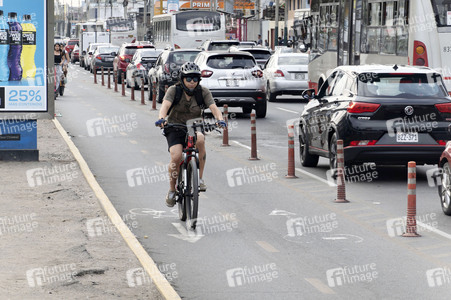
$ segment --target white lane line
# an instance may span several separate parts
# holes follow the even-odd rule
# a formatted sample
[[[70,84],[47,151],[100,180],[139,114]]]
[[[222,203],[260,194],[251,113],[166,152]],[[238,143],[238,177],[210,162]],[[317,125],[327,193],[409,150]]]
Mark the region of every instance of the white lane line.
[[[279,107],[276,107],[276,109],[280,109],[279,110],[288,112],[296,114],[300,114],[300,112],[287,109]]]
[[[296,170],[302,173],[315,179],[320,181],[321,182],[326,184],[331,187],[337,187],[336,186],[336,184],[333,184],[334,185],[328,181],[324,179],[319,177],[319,176],[312,174],[299,168],[296,168]]]
[[[424,228],[437,234],[450,240],[451,240],[451,235],[447,233],[433,227],[427,224],[420,222],[417,221],[417,225],[418,225]]]
[[[304,278],[305,280],[322,293],[325,294],[335,294],[335,292],[328,286],[323,283],[320,279],[316,278]]]
[[[237,141],[231,141],[234,143],[240,146],[249,150],[251,150],[251,147],[248,146],[241,143]],[[258,150],[257,151],[258,153]]]
[[[257,244],[261,247],[268,252],[273,253],[281,252],[279,250],[274,247],[270,244],[264,241],[256,241]]]

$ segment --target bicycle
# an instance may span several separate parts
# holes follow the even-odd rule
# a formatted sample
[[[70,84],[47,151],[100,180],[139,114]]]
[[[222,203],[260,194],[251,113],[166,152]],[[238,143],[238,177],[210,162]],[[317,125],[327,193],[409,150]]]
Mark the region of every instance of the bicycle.
[[[181,221],[186,221],[186,226],[188,230],[196,228],[199,200],[199,164],[198,151],[196,148],[196,143],[198,128],[204,133],[216,129],[218,125],[204,122],[203,120],[196,119],[188,121],[189,125],[172,123],[164,125],[164,128],[178,128],[187,129],[187,143],[183,150],[176,186],[176,202],[178,205],[179,217]]]

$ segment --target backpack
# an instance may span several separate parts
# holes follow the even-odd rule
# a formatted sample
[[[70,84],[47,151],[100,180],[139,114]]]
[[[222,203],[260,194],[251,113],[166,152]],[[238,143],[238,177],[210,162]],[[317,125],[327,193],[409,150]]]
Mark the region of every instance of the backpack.
[[[179,103],[183,94],[183,88],[182,88],[180,83],[178,83],[174,86],[176,86],[176,91],[175,95],[174,100],[172,104],[167,113],[168,116],[172,109],[172,108]],[[202,89],[201,86],[197,86],[199,87],[195,89],[194,94],[196,101],[198,105],[201,109],[203,114],[204,109],[206,108],[203,97],[202,93]]]

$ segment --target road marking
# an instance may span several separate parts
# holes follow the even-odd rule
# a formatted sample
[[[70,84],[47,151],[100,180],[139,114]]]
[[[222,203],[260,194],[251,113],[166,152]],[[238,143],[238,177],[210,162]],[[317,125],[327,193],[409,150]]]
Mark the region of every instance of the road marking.
[[[122,134],[122,136],[126,136],[129,135],[125,132],[121,132],[123,131],[119,132],[121,136]]]
[[[328,286],[323,283],[320,279],[316,278],[304,278],[305,280],[322,293],[325,294],[335,294],[335,292]]]
[[[273,253],[281,252],[278,250],[270,244],[264,241],[256,241],[257,244],[261,247],[268,252]]]
[[[165,299],[181,300],[181,298],[158,268],[155,262],[136,238],[125,223],[111,202],[106,194],[97,181],[79,150],[75,145],[65,130],[56,118],[53,121],[60,134],[63,138],[77,161],[84,176],[111,221],[115,226],[126,242],[129,247],[136,256],[154,283],[157,288]]]
[[[194,243],[200,240],[204,236],[199,229],[200,233],[189,230],[189,232],[184,226],[179,223],[172,223],[172,224],[179,232],[179,234],[167,234],[170,236],[192,243]]]
[[[451,235],[447,233],[433,227],[424,223],[420,222],[417,221],[417,225],[422,227],[430,231],[434,232],[439,235],[448,239],[451,240]]]
[[[248,146],[241,143],[237,141],[231,141],[234,143],[240,146],[249,150],[251,150],[251,147]],[[257,151],[258,153],[258,150]]]
[[[280,109],[279,110],[288,112],[296,114],[300,114],[301,113],[296,111],[285,109],[286,108],[276,107],[276,109]]]
[[[304,174],[322,182],[328,185],[329,187],[331,183],[328,181],[324,179],[319,177],[319,176],[313,174],[299,168],[296,168],[296,170]]]
[[[451,256],[451,253],[442,253],[444,254],[432,255],[437,258],[447,257]]]
[[[135,140],[129,140],[130,143],[134,144],[138,144],[139,143]]]
[[[356,217],[361,218],[372,216],[379,215],[382,213],[376,211],[374,212],[369,213],[358,215],[356,215]]]
[[[150,153],[146,150],[142,150],[140,151],[144,154],[148,154]]]
[[[348,212],[357,211],[364,210],[373,209],[369,207],[358,207],[360,208],[356,208],[344,210],[342,211],[348,213]]]

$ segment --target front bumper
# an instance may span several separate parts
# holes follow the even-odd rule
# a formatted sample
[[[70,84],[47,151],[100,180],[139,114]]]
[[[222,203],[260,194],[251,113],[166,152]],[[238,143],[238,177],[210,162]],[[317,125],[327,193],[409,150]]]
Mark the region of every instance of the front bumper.
[[[291,80],[283,79],[272,79],[274,80],[270,80],[270,88],[271,92],[280,95],[284,94],[299,95],[305,90],[308,89],[308,81]]]
[[[266,97],[265,92],[257,90],[230,90],[214,89],[210,89],[211,92],[215,101],[218,106],[222,106],[226,104],[231,107],[238,107],[251,106],[257,104],[257,103],[266,101]]]

